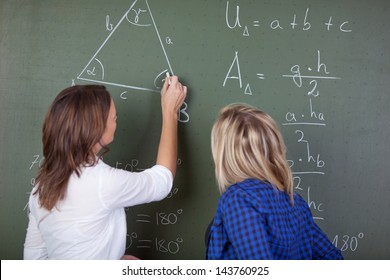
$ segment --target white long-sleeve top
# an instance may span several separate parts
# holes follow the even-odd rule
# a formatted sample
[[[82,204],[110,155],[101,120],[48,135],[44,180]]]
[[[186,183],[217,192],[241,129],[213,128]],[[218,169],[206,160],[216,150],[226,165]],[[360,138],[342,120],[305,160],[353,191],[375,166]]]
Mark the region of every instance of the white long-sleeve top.
[[[40,207],[38,195],[31,195],[29,199],[30,212],[26,238],[24,246],[24,259],[120,259],[125,253],[127,227],[124,207],[132,206],[159,200],[165,198],[171,189],[173,182],[173,176],[169,169],[159,165],[153,167],[142,172],[131,172],[113,168],[107,165],[100,159],[95,166],[81,168],[80,178],[74,173],[70,178],[65,199],[61,201],[50,211]]]

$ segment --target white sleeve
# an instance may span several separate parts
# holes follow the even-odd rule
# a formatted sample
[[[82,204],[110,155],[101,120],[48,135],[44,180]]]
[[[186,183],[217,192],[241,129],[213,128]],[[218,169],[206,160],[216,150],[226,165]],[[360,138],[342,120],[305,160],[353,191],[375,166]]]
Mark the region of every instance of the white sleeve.
[[[26,260],[37,260],[48,259],[48,256],[46,246],[43,240],[39,230],[35,219],[31,213],[29,213],[29,223],[28,225],[26,237],[24,245],[24,253],[23,258]]]
[[[163,166],[159,165],[156,165],[141,172],[133,172],[109,167],[101,174],[100,183],[100,192],[103,203],[105,206],[111,209],[121,207],[127,207],[155,201],[161,200],[167,196],[172,188],[173,180],[173,176],[170,170]]]

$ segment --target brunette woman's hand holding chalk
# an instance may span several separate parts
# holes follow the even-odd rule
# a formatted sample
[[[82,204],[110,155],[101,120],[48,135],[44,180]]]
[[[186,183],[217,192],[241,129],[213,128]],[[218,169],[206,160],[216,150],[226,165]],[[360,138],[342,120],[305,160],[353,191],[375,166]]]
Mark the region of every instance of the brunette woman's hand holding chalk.
[[[177,76],[168,77],[168,74],[161,91],[162,120],[162,129],[160,141],[157,158],[157,164],[167,167],[172,173],[173,177],[176,175],[177,154],[177,140],[178,112],[186,97],[187,91],[187,87],[181,84]]]

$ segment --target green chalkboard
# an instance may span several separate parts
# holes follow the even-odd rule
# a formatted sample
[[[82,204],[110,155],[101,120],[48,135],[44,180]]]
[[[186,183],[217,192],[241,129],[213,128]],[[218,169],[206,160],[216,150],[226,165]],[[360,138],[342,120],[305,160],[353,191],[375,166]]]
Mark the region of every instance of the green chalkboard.
[[[311,0],[289,1],[277,0],[185,1],[181,0],[39,1],[1,0],[0,8],[0,259],[21,259],[27,224],[27,201],[42,157],[41,126],[47,108],[59,91],[72,84],[104,84],[112,94],[118,111],[118,125],[116,137],[110,152],[104,159],[110,165],[133,171],[139,171],[154,165],[161,124],[159,88],[165,71],[178,75],[189,88],[188,96],[180,114],[178,171],[171,194],[162,201],[126,209],[128,226],[127,252],[143,259],[204,259],[204,232],[216,209],[218,194],[210,148],[210,130],[219,109],[229,103],[244,102],[259,107],[273,116],[280,126],[288,149],[288,157],[294,173],[295,188],[308,202],[316,220],[347,259],[390,259],[390,173],[388,169],[390,158],[389,140],[390,136],[390,2],[386,0],[341,0],[323,1]]]

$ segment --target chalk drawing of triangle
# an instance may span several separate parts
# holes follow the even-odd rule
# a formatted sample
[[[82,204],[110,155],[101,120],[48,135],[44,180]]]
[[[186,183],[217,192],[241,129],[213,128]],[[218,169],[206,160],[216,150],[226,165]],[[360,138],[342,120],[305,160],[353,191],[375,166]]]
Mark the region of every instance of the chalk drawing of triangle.
[[[77,79],[89,82],[97,83],[144,91],[160,92],[162,81],[168,71],[174,74],[166,52],[148,2],[147,0],[135,0],[123,16],[111,31],[107,37],[78,76]]]

